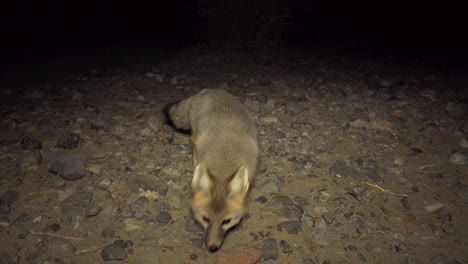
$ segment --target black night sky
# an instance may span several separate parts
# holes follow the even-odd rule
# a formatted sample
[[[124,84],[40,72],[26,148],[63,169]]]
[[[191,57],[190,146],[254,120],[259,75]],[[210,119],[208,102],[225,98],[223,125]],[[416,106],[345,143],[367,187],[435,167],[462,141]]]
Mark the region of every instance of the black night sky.
[[[63,1],[59,2],[43,1],[26,2],[22,1],[12,1],[8,4],[3,4],[1,19],[2,44],[1,54],[4,61],[16,61],[40,55],[65,52],[77,49],[92,49],[100,47],[135,45],[139,46],[166,45],[170,47],[185,47],[199,44],[200,23],[204,21],[199,12],[200,3],[213,3],[217,1],[172,0],[167,1],[138,2],[86,1]],[[302,0],[294,2],[293,23],[286,25],[287,35],[284,46],[307,47],[315,45],[324,46],[349,42],[361,51],[427,58],[443,59],[461,64],[467,56],[466,23],[468,19],[463,13],[462,6],[453,2],[407,1],[342,1]],[[239,19],[243,19],[240,12]]]

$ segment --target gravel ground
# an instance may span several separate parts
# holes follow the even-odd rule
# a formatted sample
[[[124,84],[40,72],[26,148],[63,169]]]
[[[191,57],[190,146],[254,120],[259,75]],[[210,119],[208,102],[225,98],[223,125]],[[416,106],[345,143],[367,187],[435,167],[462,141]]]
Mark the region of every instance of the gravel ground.
[[[6,83],[2,84],[0,155],[0,263],[347,263],[468,263],[466,250],[468,230],[468,104],[464,89],[468,90],[468,79],[459,78],[443,70],[414,62],[380,61],[342,56],[318,56],[298,54],[249,57],[230,54],[199,52],[173,55],[151,60],[150,64],[117,66],[75,71],[63,78],[28,83],[18,90]],[[203,88],[222,88],[239,97],[257,122],[261,152],[260,167],[249,196],[248,211],[240,225],[227,235],[221,251],[211,254],[204,248],[202,228],[193,221],[190,211],[191,151],[188,135],[177,132],[167,124],[163,109],[169,104],[196,93]]]

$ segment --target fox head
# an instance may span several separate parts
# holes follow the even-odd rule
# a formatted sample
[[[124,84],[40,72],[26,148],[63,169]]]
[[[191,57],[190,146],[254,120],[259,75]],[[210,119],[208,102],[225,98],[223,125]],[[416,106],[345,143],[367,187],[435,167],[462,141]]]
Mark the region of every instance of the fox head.
[[[211,174],[209,170],[202,164],[198,164],[195,169],[192,183],[192,187],[194,191],[194,197],[192,203],[192,209],[195,219],[205,228],[205,244],[210,252],[214,252],[218,250],[223,242],[225,233],[230,229],[238,224],[242,218],[244,213],[244,201],[249,188],[249,172],[247,167],[242,166],[233,174],[225,179],[223,179]]]

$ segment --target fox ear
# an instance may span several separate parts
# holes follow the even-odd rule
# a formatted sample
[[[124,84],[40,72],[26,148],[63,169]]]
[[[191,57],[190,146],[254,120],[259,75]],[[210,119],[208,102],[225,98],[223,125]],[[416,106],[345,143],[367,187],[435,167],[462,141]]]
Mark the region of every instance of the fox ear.
[[[237,171],[232,179],[229,184],[229,195],[241,194],[245,194],[248,191],[250,183],[249,184],[248,170],[247,168],[243,166]]]
[[[211,177],[210,176],[207,170],[201,163],[197,165],[195,169],[194,174],[191,185],[193,190],[198,190],[210,191],[212,186],[213,186]]]

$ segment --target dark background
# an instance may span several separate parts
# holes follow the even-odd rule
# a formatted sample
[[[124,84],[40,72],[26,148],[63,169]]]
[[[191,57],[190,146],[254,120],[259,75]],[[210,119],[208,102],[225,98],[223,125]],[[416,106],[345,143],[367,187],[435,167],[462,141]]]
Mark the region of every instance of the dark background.
[[[182,48],[206,44],[207,34],[199,34],[205,30],[203,23],[206,18],[199,13],[201,5],[215,6],[222,1],[170,0],[149,2],[129,1],[125,2],[97,1],[92,2],[80,1],[63,1],[59,2],[43,1],[12,1],[1,5],[1,53],[3,65],[39,57],[47,57],[56,54],[107,47],[134,47],[134,49],[153,47]],[[279,45],[283,48],[295,47],[304,48],[319,46],[341,45],[353,52],[357,50],[379,54],[387,54],[439,60],[462,65],[468,57],[467,46],[467,16],[461,2],[441,1],[437,2],[425,1],[370,1],[300,0],[294,2],[292,16],[293,23],[288,23],[282,30],[288,34]],[[227,27],[224,34],[236,34]],[[208,37],[221,33],[213,31],[208,33]],[[262,48],[262,42],[254,44],[255,48]],[[239,45],[233,48],[246,49],[246,45]],[[238,16],[241,20],[243,14],[239,12]],[[264,47],[272,48],[265,42]],[[209,46],[216,48],[216,43]]]

